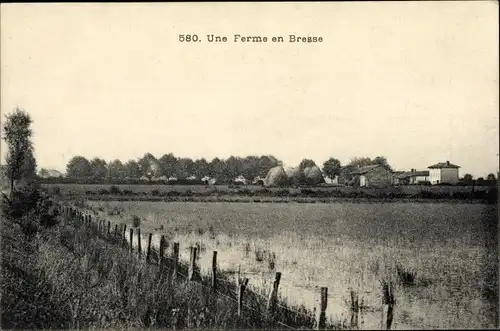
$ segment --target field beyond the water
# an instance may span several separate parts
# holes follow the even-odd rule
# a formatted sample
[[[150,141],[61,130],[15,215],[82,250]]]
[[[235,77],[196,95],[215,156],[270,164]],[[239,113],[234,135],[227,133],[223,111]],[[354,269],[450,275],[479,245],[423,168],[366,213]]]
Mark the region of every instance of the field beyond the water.
[[[328,315],[337,320],[347,319],[351,288],[359,293],[363,308],[361,328],[377,330],[380,326],[380,281],[388,279],[396,280],[394,322],[393,329],[449,328],[495,328],[498,320],[498,298],[497,205],[479,204],[417,203],[380,203],[274,204],[117,201],[91,201],[84,204],[102,218],[132,227],[132,215],[139,216],[142,233],[165,234],[169,241],[178,241],[181,246],[181,258],[187,259],[190,245],[198,244],[201,248],[200,262],[202,271],[211,268],[211,250],[217,250],[220,267],[225,270],[239,270],[250,279],[249,287],[268,289],[275,271],[282,272],[280,295],[291,301],[313,308],[317,299],[319,286],[329,286]]]
[[[87,200],[126,201],[180,201],[203,202],[320,202],[326,203],[355,198],[356,201],[369,200],[399,201],[404,200],[418,201],[425,200],[481,202],[485,200],[496,200],[495,187],[481,186],[474,187],[466,186],[433,186],[413,185],[382,188],[365,188],[334,186],[325,186],[294,188],[271,188],[252,185],[217,185],[213,186],[197,185],[112,185],[80,184],[42,184],[54,193],[63,195],[68,198],[83,198]]]

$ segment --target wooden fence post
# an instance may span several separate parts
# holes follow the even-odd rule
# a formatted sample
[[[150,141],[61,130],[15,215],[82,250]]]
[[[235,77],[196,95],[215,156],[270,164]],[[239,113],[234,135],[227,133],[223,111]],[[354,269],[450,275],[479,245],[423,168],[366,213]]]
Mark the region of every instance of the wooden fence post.
[[[278,289],[281,277],[281,272],[276,272],[275,277],[270,294],[268,300],[266,309],[268,314],[268,315],[273,313],[276,305]]]
[[[237,279],[237,283],[238,287],[241,281],[241,265],[239,264],[238,263]]]
[[[382,304],[381,330],[390,330],[392,325],[393,317],[393,309],[395,302],[393,290],[393,286],[391,281],[387,282],[384,282],[382,290],[383,291]]]
[[[130,249],[130,253],[133,253],[133,229],[131,228],[129,229],[129,233],[130,241],[129,239]]]
[[[125,246],[127,242],[126,239],[126,231],[127,227],[124,223],[123,225],[123,245]]]
[[[148,244],[146,258],[147,263],[150,263],[151,257],[151,249],[152,237],[152,233],[149,233]]]
[[[217,290],[217,251],[213,251],[212,268],[212,289],[215,294]]]
[[[358,295],[355,291],[351,290],[350,292],[351,296],[351,324],[350,328],[353,329],[358,329],[359,327],[358,319],[359,311],[359,299]]]
[[[111,233],[111,224],[109,220],[108,219],[107,230],[107,236],[110,237]]]
[[[165,255],[164,257],[165,251],[165,239],[164,235],[162,235],[160,240],[159,255],[159,262],[160,270],[159,275],[160,273],[160,279],[163,280],[165,269]]]
[[[319,314],[317,316],[317,321],[316,326],[317,324],[317,330],[320,330],[325,329],[326,325],[326,313],[328,294],[328,288],[326,287],[321,287],[321,291],[320,306]]]
[[[140,228],[137,228],[137,232],[138,248],[138,254],[140,258],[142,253],[141,240],[141,232]]]
[[[118,236],[119,232],[118,231],[118,224],[115,224],[114,233],[115,236]]]
[[[191,281],[195,280],[196,268],[196,263],[197,247],[195,246],[191,246],[190,261],[189,268],[188,279]]]
[[[243,298],[244,292],[249,280],[247,279],[249,278],[245,278],[239,285],[238,300],[238,316],[241,317],[242,315],[242,308]]]
[[[171,279],[172,282],[176,280],[178,271],[179,252],[179,243],[175,242],[174,241],[173,250],[173,265]]]

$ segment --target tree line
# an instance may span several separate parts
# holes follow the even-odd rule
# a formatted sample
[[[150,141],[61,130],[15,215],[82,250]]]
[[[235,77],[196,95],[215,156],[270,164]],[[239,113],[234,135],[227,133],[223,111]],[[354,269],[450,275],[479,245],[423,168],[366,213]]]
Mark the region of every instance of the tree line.
[[[284,165],[282,161],[271,155],[238,157],[234,156],[224,159],[216,157],[209,162],[204,158],[194,160],[190,158],[176,156],[170,153],[157,158],[149,152],[142,157],[124,162],[118,159],[107,162],[103,159],[96,157],[89,160],[82,156],[75,156],[68,163],[66,169],[66,177],[70,179],[88,179],[96,181],[105,180],[118,180],[146,178],[150,180],[154,178],[168,179],[172,177],[178,179],[192,179],[201,180],[205,177],[213,178],[220,182],[233,182],[237,177],[242,176],[247,180],[252,180],[265,177],[271,168]],[[371,159],[367,157],[353,158],[345,168],[338,159],[332,157],[325,161],[320,169],[327,176],[333,178],[341,173],[341,169],[349,169],[353,170],[358,167],[375,164],[383,164],[391,168],[385,157],[378,157]],[[307,167],[317,166],[313,160],[305,158],[299,163],[298,167],[301,171]]]
[[[97,157],[89,160],[82,156],[75,156],[68,163],[66,169],[66,176],[71,179],[78,179],[87,178],[97,180],[103,180],[108,179],[117,180],[145,178],[166,178],[186,179],[195,178],[199,181],[205,177],[214,178],[221,182],[229,182],[241,175],[247,179],[253,179],[257,177],[264,177],[271,168],[282,165],[282,161],[271,155],[239,157],[234,156],[224,159],[216,157],[209,161],[204,158],[194,160],[186,157],[176,157],[173,153],[165,154],[159,158],[147,152],[143,157],[125,162],[118,159],[109,162]]]

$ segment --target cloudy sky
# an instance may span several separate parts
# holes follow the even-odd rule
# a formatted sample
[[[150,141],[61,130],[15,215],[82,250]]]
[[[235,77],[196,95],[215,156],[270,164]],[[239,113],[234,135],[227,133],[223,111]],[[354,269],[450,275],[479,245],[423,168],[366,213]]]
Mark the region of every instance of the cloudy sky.
[[[498,2],[453,2],[290,3],[97,4],[1,4],[1,116],[17,107],[25,108],[33,117],[34,140],[38,165],[63,169],[73,155],[128,160],[150,152],[158,157],[169,152],[181,157],[204,158],[272,154],[292,166],[306,156],[321,164],[332,155],[346,164],[354,156],[385,156],[396,169],[424,169],[431,164],[448,160],[462,167],[461,172],[481,176],[498,171],[499,133]],[[234,34],[254,36],[284,36],[285,43],[233,43]],[[325,41],[316,44],[288,43],[288,34],[322,36]],[[202,41],[197,43],[179,43],[178,34],[198,34]],[[206,34],[228,36],[228,43],[212,44],[206,41]],[[2,163],[6,148],[2,145]]]

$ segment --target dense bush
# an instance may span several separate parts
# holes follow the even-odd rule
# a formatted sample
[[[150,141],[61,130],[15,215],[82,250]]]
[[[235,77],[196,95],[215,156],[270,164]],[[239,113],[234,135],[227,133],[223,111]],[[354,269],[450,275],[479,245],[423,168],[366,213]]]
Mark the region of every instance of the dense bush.
[[[49,227],[55,225],[57,222],[58,210],[55,205],[53,200],[35,184],[30,184],[14,190],[10,197],[3,193],[2,213],[5,218],[10,221],[19,224],[24,234],[30,238],[38,232],[40,227]]]
[[[99,189],[98,193],[101,195],[107,195],[111,193],[107,190],[105,189]]]
[[[122,193],[120,189],[116,186],[114,185],[110,187],[109,192],[110,194],[114,195],[118,195]]]

